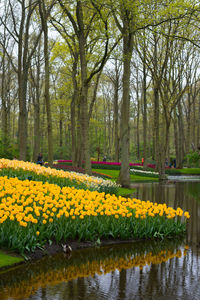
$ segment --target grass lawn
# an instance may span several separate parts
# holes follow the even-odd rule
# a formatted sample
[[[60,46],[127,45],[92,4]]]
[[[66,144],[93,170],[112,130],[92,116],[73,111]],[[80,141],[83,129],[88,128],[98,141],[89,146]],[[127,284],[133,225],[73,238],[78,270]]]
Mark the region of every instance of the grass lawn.
[[[116,181],[119,175],[119,170],[100,169],[99,169],[92,169],[93,171],[105,174],[113,177],[110,180]],[[136,175],[130,174],[131,182],[135,182],[152,181],[158,181],[158,178],[148,177]],[[134,189],[130,189],[124,188],[120,187],[122,188],[119,188],[117,195],[124,196],[132,194]]]
[[[0,268],[11,265],[15,264],[16,263],[20,263],[18,262],[24,261],[24,259],[19,257],[14,256],[7,254],[3,253],[5,252],[0,251]]]
[[[193,175],[200,175],[200,168],[184,168],[182,169],[167,169],[166,172],[167,174],[172,175],[178,174]]]
[[[93,171],[101,173],[112,176],[113,177],[111,178],[116,180],[118,178],[119,174],[120,171],[118,170],[101,169],[92,169]],[[147,177],[138,175],[134,175],[132,174],[130,175],[131,181],[135,182],[144,181],[158,181],[158,178],[151,177]]]

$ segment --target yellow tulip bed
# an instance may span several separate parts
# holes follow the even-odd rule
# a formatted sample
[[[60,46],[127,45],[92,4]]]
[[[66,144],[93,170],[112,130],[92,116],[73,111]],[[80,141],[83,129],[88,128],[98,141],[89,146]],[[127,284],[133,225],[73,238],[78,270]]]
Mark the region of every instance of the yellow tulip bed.
[[[45,243],[55,241],[58,243],[70,239],[74,239],[96,241],[99,239],[125,239],[159,237],[170,236],[184,232],[186,227],[185,220],[190,217],[188,212],[184,212],[181,208],[174,209],[163,204],[154,203],[133,199],[102,193],[65,186],[61,187],[55,184],[45,183],[39,181],[25,180],[20,180],[16,177],[11,179],[3,175],[0,179],[0,245],[12,249],[17,250],[22,254],[26,251],[33,251],[37,247],[43,247]]]
[[[85,189],[94,190],[101,192],[112,193],[116,193],[119,187],[119,185],[114,182],[100,178],[79,173],[67,171],[59,170],[48,167],[41,166],[37,164],[29,162],[20,161],[18,160],[0,159],[0,176],[6,176],[11,177],[16,176],[22,179],[27,179],[25,178],[30,177],[34,180],[49,181],[49,182],[64,186],[65,185],[69,186],[73,186],[77,188],[81,188]]]

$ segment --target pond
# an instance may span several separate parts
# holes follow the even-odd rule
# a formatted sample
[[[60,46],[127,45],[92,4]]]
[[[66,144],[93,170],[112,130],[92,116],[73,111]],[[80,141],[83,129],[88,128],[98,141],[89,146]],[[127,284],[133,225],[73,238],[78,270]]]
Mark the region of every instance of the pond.
[[[22,299],[43,300],[67,299],[71,300],[79,299],[85,300],[89,299],[102,300],[119,300],[146,299],[163,300],[168,299],[173,300],[200,299],[200,194],[200,186],[199,182],[168,182],[163,184],[157,183],[143,183],[134,185],[134,192],[132,196],[139,199],[148,200],[159,203],[164,203],[175,208],[180,207],[190,212],[191,218],[188,223],[186,236],[178,238],[127,243],[103,247],[97,247],[93,249],[85,249],[74,251],[69,255],[61,254],[45,257],[39,261],[16,267],[10,270],[6,271],[0,273],[0,300]]]

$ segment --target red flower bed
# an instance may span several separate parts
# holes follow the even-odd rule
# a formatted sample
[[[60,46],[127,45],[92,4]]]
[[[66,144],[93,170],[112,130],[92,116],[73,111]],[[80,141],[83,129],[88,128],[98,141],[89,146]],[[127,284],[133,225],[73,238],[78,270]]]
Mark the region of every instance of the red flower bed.
[[[96,161],[91,161],[91,164],[106,165],[116,165],[121,166],[121,162],[112,162]],[[72,163],[72,160],[58,160],[58,163]],[[129,166],[142,166],[142,163],[129,163]],[[148,164],[147,167],[155,169],[155,164]]]

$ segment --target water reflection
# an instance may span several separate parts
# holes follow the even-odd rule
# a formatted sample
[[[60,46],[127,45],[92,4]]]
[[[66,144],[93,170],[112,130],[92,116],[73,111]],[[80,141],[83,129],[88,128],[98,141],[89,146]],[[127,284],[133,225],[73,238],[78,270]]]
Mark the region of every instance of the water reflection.
[[[84,292],[85,287],[84,282],[84,277],[88,278],[88,283],[92,279],[90,292],[100,284],[99,278],[103,275],[104,279],[102,289],[104,292],[106,287],[109,293],[114,283],[115,288],[117,279],[119,286],[119,299],[124,299],[124,293],[127,282],[126,270],[130,270],[136,268],[141,271],[149,266],[164,263],[173,258],[179,258],[187,254],[187,246],[183,251],[183,239],[179,239],[175,241],[171,240],[156,241],[125,244],[86,250],[75,251],[70,257],[62,254],[51,257],[47,257],[36,263],[21,267],[19,267],[12,271],[4,273],[0,275],[0,285],[5,292],[0,293],[0,299],[8,299],[9,296],[17,300],[23,296],[28,297],[37,291],[44,291],[44,288],[51,292],[53,286],[60,286],[59,291],[62,290],[63,282],[71,281],[70,287],[74,286],[72,290],[77,292],[76,296],[79,295],[79,299],[84,299],[86,291]],[[41,293],[40,297],[37,292],[38,299],[44,299]],[[53,295],[57,289],[53,289]],[[77,288],[81,286],[81,291]],[[50,284],[51,288],[47,288]]]
[[[169,206],[171,206],[174,208],[180,207],[184,210],[188,210],[190,214],[191,218],[188,222],[187,233],[187,243],[194,247],[200,247],[200,223],[199,219],[200,215],[200,183],[196,182],[169,182],[167,183],[158,183],[138,184],[134,186],[135,190],[133,197],[145,200],[149,200],[153,202],[161,203],[165,203]]]
[[[155,183],[147,184],[140,184],[135,186],[134,197],[159,203],[164,203],[175,208],[179,206],[190,212],[191,218],[188,223],[187,236],[179,239],[139,242],[86,250],[74,251],[71,256],[59,255],[44,258],[39,262],[32,263],[0,274],[0,299],[30,299],[35,300],[74,299],[116,300],[143,299],[148,300],[152,299],[156,300],[175,299],[200,299],[200,287],[199,283],[200,275],[200,269],[199,226],[198,219],[200,216],[200,185],[197,183],[188,183],[176,182],[178,183],[159,184]]]

